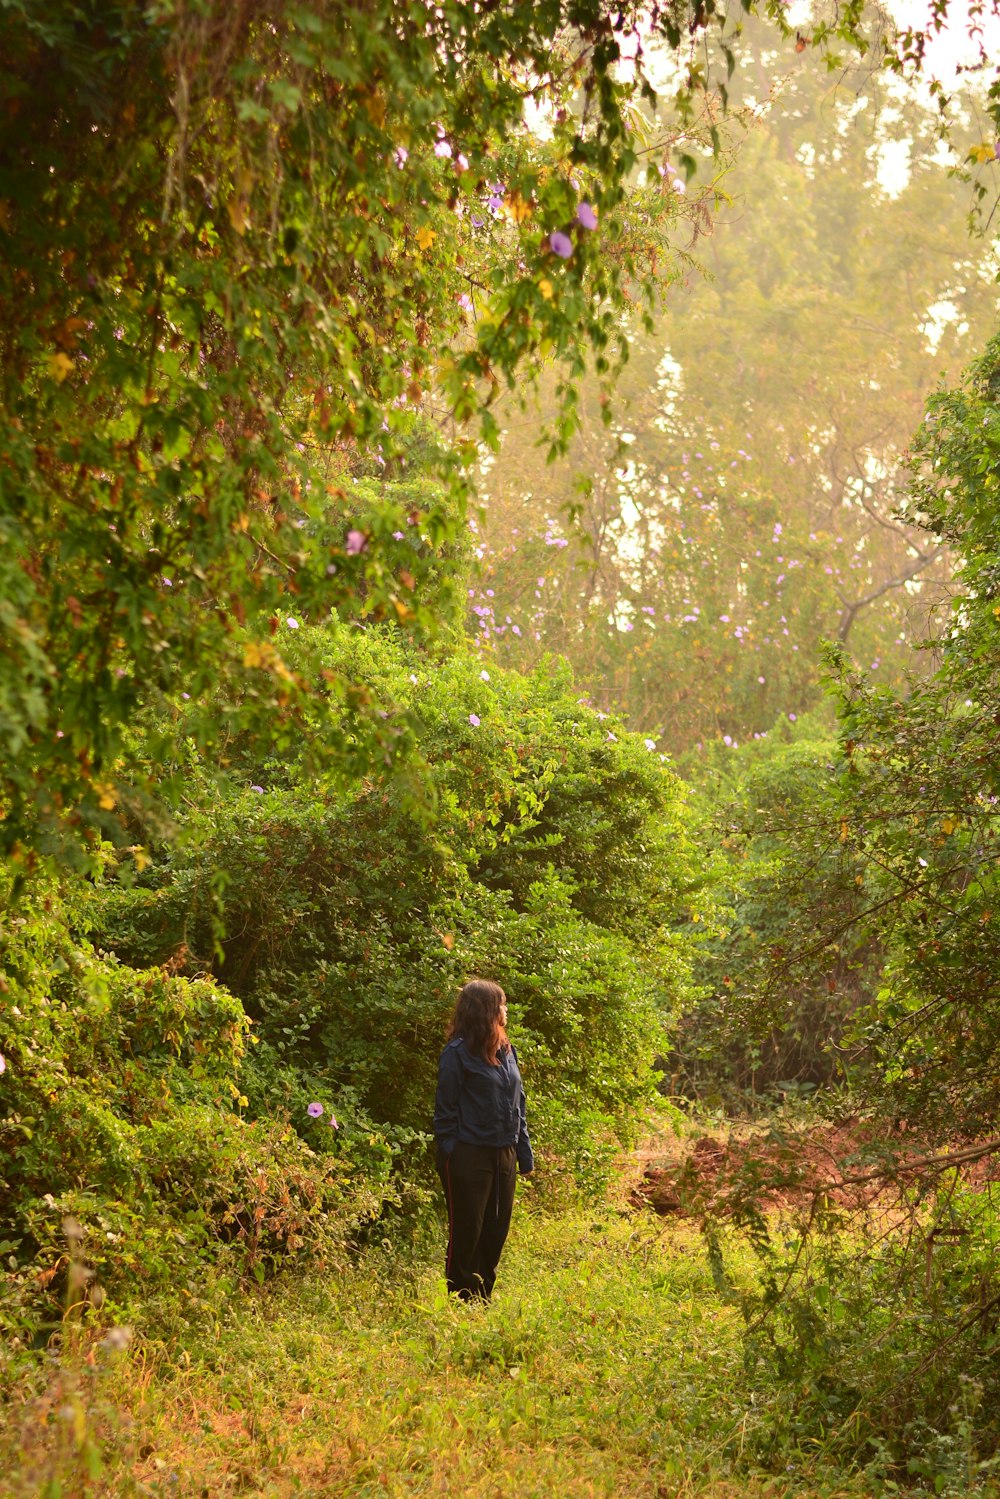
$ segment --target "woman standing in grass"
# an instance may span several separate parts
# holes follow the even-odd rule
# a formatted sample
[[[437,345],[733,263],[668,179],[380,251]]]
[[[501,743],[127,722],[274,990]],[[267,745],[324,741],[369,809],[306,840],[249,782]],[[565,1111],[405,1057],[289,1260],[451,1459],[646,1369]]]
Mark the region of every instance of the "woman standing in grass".
[[[465,1300],[489,1300],[512,1213],[517,1168],[525,1175],[533,1171],[533,1156],[526,1122],[525,1095],[515,1052],[506,1035],[507,1005],[504,989],[494,982],[473,978],[460,991],[440,1061],[434,1117],[438,1170],[445,1190],[449,1221],[446,1275],[449,1290]]]

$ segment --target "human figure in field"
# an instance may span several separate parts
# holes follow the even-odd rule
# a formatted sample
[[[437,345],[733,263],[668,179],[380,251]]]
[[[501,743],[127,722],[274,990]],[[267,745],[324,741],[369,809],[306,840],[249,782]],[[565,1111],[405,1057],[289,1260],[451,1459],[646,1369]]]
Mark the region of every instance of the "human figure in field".
[[[490,1300],[498,1262],[509,1230],[518,1168],[526,1176],[535,1167],[526,1121],[525,1094],[516,1054],[506,1035],[507,1005],[504,989],[494,982],[473,978],[460,990],[440,1060],[433,1126],[437,1148],[437,1164],[447,1200],[449,1225],[446,1271],[448,1289],[464,1300]]]

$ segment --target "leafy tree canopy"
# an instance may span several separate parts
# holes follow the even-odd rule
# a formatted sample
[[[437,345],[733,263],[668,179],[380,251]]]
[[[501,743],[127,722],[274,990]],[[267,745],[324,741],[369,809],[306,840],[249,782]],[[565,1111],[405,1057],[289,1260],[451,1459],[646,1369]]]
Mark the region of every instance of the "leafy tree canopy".
[[[2,413],[0,721],[4,746],[5,849],[46,844],[42,828],[101,825],[128,795],[121,729],[146,700],[200,696],[220,677],[234,689],[222,717],[292,727],[312,681],[284,663],[284,632],[335,607],[424,631],[447,606],[428,571],[462,532],[463,469],[490,431],[492,394],[545,349],[578,375],[588,344],[607,370],[628,282],[651,279],[660,220],[673,208],[655,186],[637,233],[625,187],[638,162],[627,112],[645,85],[616,82],[617,13],[597,1],[526,8],[220,4],[25,4],[5,6],[0,24],[5,66],[0,185]],[[429,482],[401,489],[417,441]],[[433,388],[444,425],[419,422],[420,407]],[[545,132],[525,128],[528,103],[545,113]],[[367,473],[391,481],[366,494],[355,481]]]

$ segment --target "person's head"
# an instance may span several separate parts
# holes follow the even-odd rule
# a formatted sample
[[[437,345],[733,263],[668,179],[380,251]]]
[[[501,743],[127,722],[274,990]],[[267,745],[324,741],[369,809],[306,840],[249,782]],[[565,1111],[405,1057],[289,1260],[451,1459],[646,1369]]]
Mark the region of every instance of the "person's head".
[[[506,1032],[507,1004],[504,990],[494,982],[476,978],[466,983],[460,991],[448,1030],[448,1040],[461,1036],[470,1052],[495,1065],[509,1044]]]

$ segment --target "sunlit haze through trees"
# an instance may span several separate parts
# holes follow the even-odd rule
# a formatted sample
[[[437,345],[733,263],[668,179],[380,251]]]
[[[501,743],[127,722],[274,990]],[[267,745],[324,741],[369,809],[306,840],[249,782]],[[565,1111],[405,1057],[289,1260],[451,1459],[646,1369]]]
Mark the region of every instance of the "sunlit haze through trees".
[[[634,331],[610,426],[600,420],[607,398],[585,385],[581,428],[566,459],[550,467],[536,441],[538,411],[510,409],[501,453],[485,463],[486,521],[479,542],[483,578],[470,593],[471,627],[487,653],[524,665],[551,651],[568,656],[596,707],[620,712],[672,753],[767,732],[777,720],[794,721],[818,703],[821,641],[841,641],[879,681],[926,663],[912,648],[933,634],[949,597],[952,560],[946,550],[898,516],[906,451],[930,391],[957,376],[990,334],[996,307],[996,258],[989,240],[969,236],[970,186],[949,173],[934,110],[912,90],[858,70],[829,74],[811,54],[780,62],[755,30],[726,131],[732,158],[722,170],[703,153],[690,183],[673,167],[667,179],[687,205],[674,237],[682,277],[668,288],[654,334]]]

